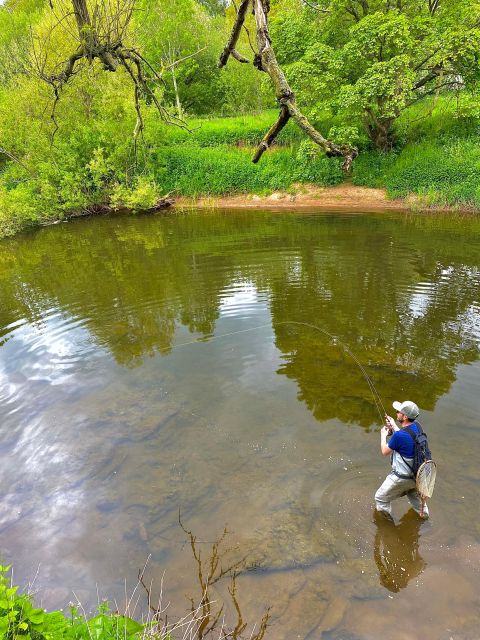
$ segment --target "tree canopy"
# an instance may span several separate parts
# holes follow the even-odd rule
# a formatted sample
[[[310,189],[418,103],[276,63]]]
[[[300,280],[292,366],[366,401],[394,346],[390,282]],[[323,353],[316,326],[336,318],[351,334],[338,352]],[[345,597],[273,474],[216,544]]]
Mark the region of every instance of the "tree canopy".
[[[287,75],[298,89],[300,96],[311,105],[329,108],[348,117],[359,116],[368,135],[377,148],[384,150],[391,146],[392,124],[404,109],[426,96],[445,90],[474,89],[480,78],[480,4],[471,0],[400,0],[394,1],[372,0],[320,0],[314,3],[297,0],[279,0],[275,3],[274,38],[279,44],[278,50],[280,62],[285,64]]]

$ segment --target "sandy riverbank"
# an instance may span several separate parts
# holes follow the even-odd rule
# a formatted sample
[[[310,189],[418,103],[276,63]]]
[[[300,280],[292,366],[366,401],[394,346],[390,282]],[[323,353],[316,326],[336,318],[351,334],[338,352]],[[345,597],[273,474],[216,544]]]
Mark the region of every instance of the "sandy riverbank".
[[[202,197],[195,199],[182,197],[175,200],[175,206],[180,208],[192,206],[206,208],[210,207],[227,208],[313,208],[326,210],[347,209],[353,211],[362,211],[403,210],[409,209],[408,204],[403,200],[389,200],[385,190],[356,186],[349,183],[330,187],[318,187],[314,185],[298,185],[294,193],[278,192],[263,196],[255,195],[237,195],[225,197]]]

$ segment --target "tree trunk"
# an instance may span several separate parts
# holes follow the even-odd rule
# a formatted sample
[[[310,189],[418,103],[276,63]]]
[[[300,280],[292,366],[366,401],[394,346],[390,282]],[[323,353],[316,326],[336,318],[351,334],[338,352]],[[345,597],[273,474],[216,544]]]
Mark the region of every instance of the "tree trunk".
[[[271,42],[268,26],[268,14],[270,7],[270,0],[241,0],[237,10],[237,14],[230,37],[220,57],[219,67],[224,67],[230,56],[241,62],[248,62],[245,58],[238,53],[235,48],[241,32],[248,9],[251,5],[255,17],[258,51],[254,57],[253,63],[257,70],[267,72],[272,81],[280,110],[279,117],[266,134],[258,147],[253,159],[254,163],[258,162],[263,154],[274,141],[280,132],[288,122],[290,118],[294,119],[297,123],[313,141],[325,150],[327,156],[340,156],[344,158],[343,168],[346,172],[350,171],[354,159],[358,154],[358,149],[349,145],[339,145],[325,138],[311,124],[306,117],[297,107],[294,94],[276,58]]]
[[[370,110],[368,110],[365,115],[364,122],[369,137],[377,150],[384,152],[390,151],[393,145],[392,134],[392,126],[395,118],[379,118]]]
[[[179,93],[178,88],[175,71],[175,67],[173,64],[171,74],[172,72],[172,78],[175,96],[175,100],[178,118],[183,119],[183,111]]]
[[[295,96],[289,85],[285,75],[279,65],[272,47],[268,26],[269,0],[252,0],[256,24],[257,42],[259,53],[255,58],[254,64],[259,70],[267,72],[273,82],[277,100],[282,108],[277,122],[265,136],[254,157],[254,162],[258,162],[263,152],[267,147],[267,138],[275,128],[275,136],[270,136],[269,144],[286,124],[290,117],[294,119],[299,127],[318,145],[325,150],[328,157],[337,156],[344,157],[343,167],[346,172],[350,171],[353,160],[358,154],[357,149],[348,145],[339,145],[323,137],[319,131],[313,127],[307,118],[299,109],[296,104]]]
[[[90,62],[96,57],[100,59],[104,66],[105,70],[115,71],[118,66],[114,58],[108,50],[98,42],[98,37],[92,26],[91,19],[86,0],[72,0],[72,3],[77,24],[80,40],[84,47],[86,52],[86,56]]]

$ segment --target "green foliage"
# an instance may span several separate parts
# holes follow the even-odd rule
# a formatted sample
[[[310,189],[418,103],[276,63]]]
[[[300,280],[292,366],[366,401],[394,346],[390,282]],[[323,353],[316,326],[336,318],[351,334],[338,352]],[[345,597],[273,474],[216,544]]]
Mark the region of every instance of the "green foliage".
[[[146,209],[154,207],[160,199],[161,194],[155,182],[154,178],[147,176],[138,176],[131,187],[127,187],[126,185],[117,183],[114,187],[109,199],[110,204],[114,209],[127,208],[131,209],[135,211],[141,209]]]
[[[45,72],[58,71],[75,43],[66,25],[56,23],[47,0],[8,0],[0,9],[0,133],[0,217],[0,238],[29,226],[61,219],[71,213],[105,206],[136,209],[153,206],[161,195],[169,191],[182,195],[245,193],[290,189],[295,182],[338,183],[342,178],[337,160],[327,160],[293,123],[284,128],[273,147],[256,166],[251,163],[252,151],[278,116],[266,74],[260,74],[250,65],[239,65],[233,60],[221,72],[215,64],[233,19],[234,8],[216,0],[139,1],[131,36],[156,69],[162,70],[166,85],[156,91],[156,98],[185,113],[189,130],[163,123],[155,106],[143,100],[142,111],[145,127],[134,144],[133,133],[137,125],[131,79],[122,67],[107,75],[98,65],[82,65],[72,82],[64,86],[52,120],[53,90],[32,71],[33,53],[45,52]],[[394,9],[377,0],[364,3],[334,0],[318,12],[299,0],[272,0],[271,27],[277,53],[313,123],[332,140],[357,145],[361,152],[356,164],[354,180],[387,187],[392,194],[416,193],[425,200],[472,206],[479,201],[473,173],[480,129],[478,6],[466,0],[442,0],[441,8],[431,14],[423,0],[406,0]],[[454,73],[460,92],[425,98],[440,77],[435,74],[444,64],[443,80]],[[244,33],[237,47],[247,58],[252,53]],[[434,158],[441,159],[449,173],[433,172]],[[391,155],[371,153],[371,146],[394,149]],[[432,78],[416,91],[415,83],[433,73]],[[247,27],[252,28],[252,15],[247,16]],[[213,113],[236,117],[212,117]],[[210,117],[189,117],[193,113]]]
[[[458,118],[447,101],[441,101],[441,105],[429,113],[428,104],[418,105],[410,115],[407,111],[398,124],[398,136],[402,138],[405,144],[402,148],[388,154],[373,152],[360,155],[355,164],[353,179],[355,183],[367,186],[386,187],[392,197],[407,197],[411,194],[416,194],[416,201],[423,205],[467,207],[480,207],[480,187],[478,179],[480,172],[480,148],[479,137],[480,123],[475,119]],[[425,118],[425,112],[430,114]]]
[[[72,607],[68,618],[60,611],[48,612],[40,608],[35,608],[29,594],[18,594],[18,586],[12,586],[8,574],[11,566],[0,566],[0,638],[7,640],[120,640],[140,640],[147,627],[128,617],[119,615],[110,611],[107,603],[100,604],[97,616],[87,620],[76,607]]]
[[[187,114],[204,115],[212,112],[221,113],[236,113],[264,106],[262,100],[258,101],[261,79],[253,67],[248,74],[237,65],[230,65],[224,72],[217,67],[218,57],[228,37],[228,26],[221,10],[221,2],[200,3],[196,0],[137,0],[139,35],[143,53],[148,60],[155,61],[162,69],[166,89],[165,99],[180,116]]]
[[[329,129],[328,136],[330,139],[334,139],[340,144],[347,144],[355,146],[359,145],[362,139],[358,129],[358,127],[345,125],[343,126],[334,126]]]
[[[188,123],[190,132],[185,129],[170,126],[154,121],[148,123],[148,129],[145,134],[149,144],[153,144],[165,146],[171,146],[180,144],[192,146],[207,147],[216,147],[220,145],[245,146],[256,146],[278,116],[278,111],[272,110],[252,115],[244,115],[235,117],[202,119],[189,119]],[[278,144],[285,145],[297,142],[304,139],[304,134],[294,125],[290,123],[283,130],[276,140]]]
[[[4,83],[19,73],[24,72],[28,60],[29,32],[30,26],[39,20],[44,9],[46,0],[8,0],[0,5],[0,84]]]
[[[352,2],[343,0],[317,1],[317,12],[300,0],[277,0],[272,31],[280,45],[280,58],[286,65],[287,74],[302,101],[313,107],[319,104],[342,117],[345,124],[356,117],[377,148],[387,150],[392,144],[392,124],[406,108],[423,98],[447,87],[462,93],[470,91],[469,111],[473,114],[479,103],[476,90],[480,77],[479,51],[480,47],[480,6],[467,0],[445,0],[440,3],[431,3],[421,0],[405,0],[400,3],[385,3],[379,0]]]
[[[295,182],[315,182],[322,185],[336,184],[344,180],[338,159],[317,158],[313,161],[305,160],[298,162],[289,149],[272,150],[262,158],[262,162],[255,166],[251,161],[251,149],[245,149],[222,147],[210,148],[172,147],[158,150],[156,162],[156,179],[164,192],[173,192],[187,196],[214,195],[224,195],[238,193],[261,193],[287,189]]]

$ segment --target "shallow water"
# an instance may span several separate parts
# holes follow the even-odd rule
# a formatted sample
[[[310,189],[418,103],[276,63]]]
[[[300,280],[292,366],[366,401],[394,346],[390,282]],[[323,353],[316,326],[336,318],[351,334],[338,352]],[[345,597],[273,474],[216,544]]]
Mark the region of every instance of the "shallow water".
[[[477,638],[480,619],[479,425],[480,321],[480,220],[425,215],[206,211],[150,217],[108,217],[55,226],[0,243],[0,488],[1,553],[14,566],[16,583],[33,581],[45,607],[62,607],[77,597],[89,608],[103,595],[120,602],[150,555],[146,574],[158,590],[162,575],[172,618],[190,606],[186,596],[199,597],[195,567],[178,515],[206,549],[228,523],[231,559],[247,556],[249,569],[238,577],[238,595],[244,618],[254,623],[271,604],[272,620],[268,637],[341,639]],[[417,401],[439,470],[429,523],[420,524],[401,499],[396,505],[395,525],[373,519],[372,497],[390,465],[379,453],[379,413],[362,371],[337,340],[343,341],[366,369],[387,408],[394,399]]]

